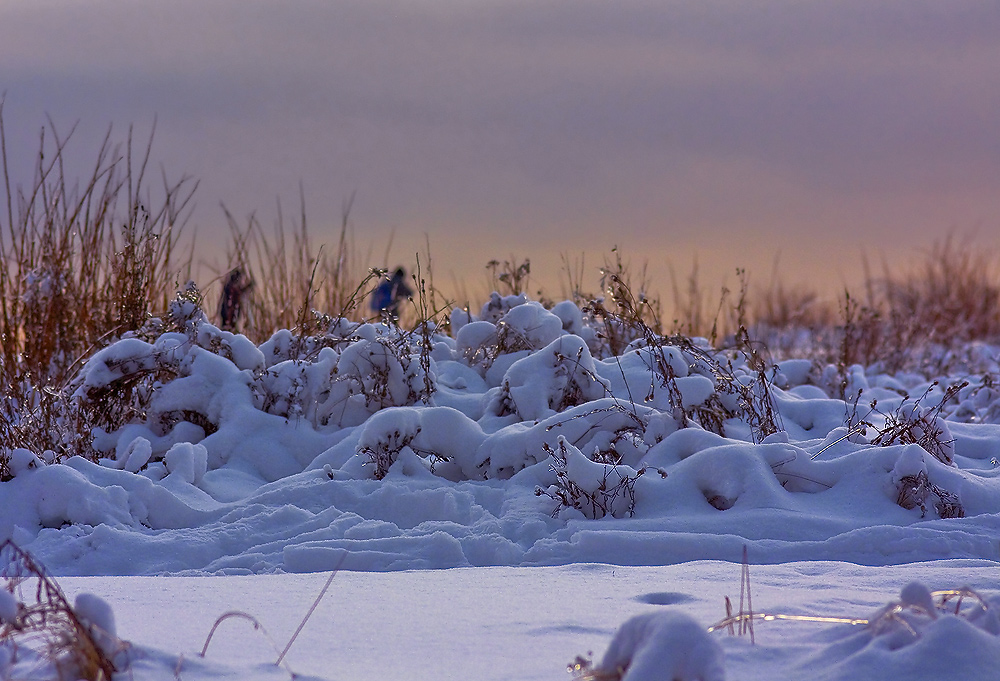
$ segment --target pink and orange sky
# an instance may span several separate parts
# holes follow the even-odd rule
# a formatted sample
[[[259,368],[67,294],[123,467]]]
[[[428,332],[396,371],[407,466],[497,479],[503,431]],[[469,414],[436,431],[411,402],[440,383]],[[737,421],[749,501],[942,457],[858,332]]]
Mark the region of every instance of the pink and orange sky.
[[[860,277],[862,254],[905,263],[950,231],[977,234],[977,244],[1000,246],[1000,4],[993,0],[691,1],[525,0],[301,0],[285,2],[250,0],[5,0],[0,6],[0,78],[9,156],[28,181],[46,113],[64,131],[79,121],[70,150],[86,166],[110,123],[121,141],[131,123],[141,138],[157,119],[153,158],[174,179],[186,173],[200,180],[193,220],[207,261],[228,235],[220,201],[239,217],[255,212],[268,225],[274,220],[276,199],[296,208],[301,181],[314,238],[334,240],[345,198],[356,192],[352,216],[357,243],[380,256],[393,233],[390,263],[410,265],[429,237],[439,284],[452,273],[478,290],[490,258],[531,257],[537,283],[557,292],[560,255],[586,254],[594,284],[602,257],[616,244],[635,264],[645,260],[667,296],[668,264],[684,275],[697,255],[705,282],[713,287],[742,266],[758,281],[769,280],[777,253],[785,279],[832,291]]]

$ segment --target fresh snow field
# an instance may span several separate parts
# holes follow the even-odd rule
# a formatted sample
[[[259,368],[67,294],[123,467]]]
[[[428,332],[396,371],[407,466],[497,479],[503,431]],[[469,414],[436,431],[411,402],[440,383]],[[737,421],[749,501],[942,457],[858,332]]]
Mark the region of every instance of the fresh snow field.
[[[634,615],[669,610],[683,613],[708,626],[724,617],[723,596],[739,601],[739,564],[701,561],[664,567],[623,567],[589,564],[539,568],[502,567],[413,570],[386,573],[340,572],[284,660],[295,674],[332,680],[381,681],[388,679],[570,680],[566,665],[591,650],[599,660],[619,625]],[[93,577],[60,579],[68,593],[91,592],[114,606],[119,634],[132,642],[134,678],[172,680],[179,663],[181,679],[289,679],[288,671],[273,664],[328,578],[325,574],[230,577]],[[994,637],[953,618],[943,618],[916,640],[892,644],[889,633],[876,636],[864,626],[791,622],[756,622],[754,646],[747,637],[711,634],[724,651],[727,679],[992,679],[1000,672],[1000,647]],[[898,596],[902,585],[917,580],[935,589],[964,584],[988,592],[996,586],[997,566],[984,561],[946,561],[885,568],[864,567],[842,562],[816,562],[752,567],[753,606],[767,612],[865,618]],[[276,646],[246,620],[231,619],[221,623],[204,659],[197,656],[216,617],[234,609],[256,616]]]
[[[0,486],[0,541],[11,540],[48,570],[84,620],[118,635],[106,643],[124,679],[347,679],[560,679],[577,656],[593,660],[575,675],[622,681],[756,679],[1000,679],[1000,387],[994,386],[1000,348],[974,344],[957,351],[926,347],[922,373],[767,358],[746,347],[714,350],[699,339],[661,338],[619,317],[595,318],[568,301],[547,309],[522,297],[494,296],[478,314],[452,313],[452,336],[328,318],[325,333],[302,338],[284,330],[262,345],[214,328],[181,297],[165,319],[94,354],[72,384],[76,402],[102,425],[93,432],[98,463],[78,457],[56,464],[49,453],[14,450]],[[35,592],[23,586],[0,599],[0,673],[11,679],[76,678],[46,662],[12,630]],[[867,623],[754,619],[754,639],[707,629],[726,617],[725,597],[739,610],[744,546],[748,557],[753,613],[867,620]],[[332,582],[279,666],[274,663],[337,568]],[[248,614],[221,622],[204,659],[199,654],[215,619],[231,610]],[[17,562],[9,549],[0,565],[13,578]],[[941,607],[937,591],[960,590]]]

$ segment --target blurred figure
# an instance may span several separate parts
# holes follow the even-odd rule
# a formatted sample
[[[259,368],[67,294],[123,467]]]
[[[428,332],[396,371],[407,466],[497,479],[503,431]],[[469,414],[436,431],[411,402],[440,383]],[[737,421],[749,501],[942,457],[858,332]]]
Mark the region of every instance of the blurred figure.
[[[372,311],[395,319],[399,319],[399,307],[402,301],[412,296],[414,291],[406,284],[406,270],[399,266],[391,277],[383,280],[372,294],[371,303]]]
[[[254,286],[253,282],[243,274],[239,268],[234,268],[230,273],[223,289],[220,308],[221,329],[234,332],[241,317],[243,304],[246,295]]]

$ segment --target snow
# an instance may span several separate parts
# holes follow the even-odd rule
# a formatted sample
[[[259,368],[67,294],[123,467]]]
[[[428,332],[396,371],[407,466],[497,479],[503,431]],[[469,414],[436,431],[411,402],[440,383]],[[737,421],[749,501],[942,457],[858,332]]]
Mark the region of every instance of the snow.
[[[582,564],[547,567],[500,567],[374,572],[340,571],[283,660],[292,671],[307,678],[377,681],[381,679],[460,679],[541,681],[572,678],[564,670],[580,655],[601,662],[617,631],[633,617],[669,613],[707,628],[725,618],[724,597],[739,599],[740,565],[728,562],[697,561],[678,565],[647,567]],[[71,577],[58,580],[69,595],[87,591],[105,600],[115,611],[119,635],[130,641],[135,678],[172,681],[179,666],[181,679],[289,679],[288,672],[274,664],[326,582],[328,573],[214,577]],[[899,631],[850,624],[785,621],[756,622],[754,645],[747,636],[730,636],[724,630],[707,635],[721,648],[726,679],[749,679],[849,681],[860,678],[988,679],[1000,663],[1000,639],[982,626],[943,613],[934,622],[921,625],[920,636],[891,640]],[[755,610],[788,615],[873,618],[912,581],[937,589],[964,584],[983,593],[996,587],[996,565],[985,561],[947,560],[886,568],[825,561],[752,566]],[[253,616],[263,628],[234,617],[220,624],[203,659],[199,655],[215,619],[232,610]]]
[[[94,594],[83,592],[76,595],[73,606],[73,610],[83,625],[87,627],[95,642],[106,655],[114,657],[117,647],[117,630],[113,608],[107,602]]]
[[[303,337],[281,330],[259,348],[187,311],[185,331],[117,341],[89,358],[71,387],[79,404],[98,411],[109,402],[141,404],[142,409],[110,411],[94,434],[99,462],[77,457],[53,464],[50,453],[12,449],[0,491],[0,541],[12,540],[54,575],[108,654],[120,660],[122,638],[136,679],[288,678],[276,661],[334,568],[340,572],[282,663],[297,674],[324,679],[551,679],[575,663],[582,678],[691,679],[987,678],[1000,662],[996,569],[1000,554],[1000,396],[991,383],[1000,349],[978,344],[920,373],[885,374],[876,366],[839,368],[787,357],[761,374],[738,349],[715,351],[701,341],[658,340],[636,332],[611,353],[605,325],[566,300],[548,309],[521,296],[494,296],[478,313],[454,312],[455,338],[336,320],[323,335]],[[743,547],[750,559],[755,610],[770,614],[868,620],[867,625],[825,621],[756,620],[755,642],[708,628],[726,618],[723,596],[738,597]],[[0,643],[0,667],[18,678],[45,678],[46,665]],[[0,590],[0,621],[17,620],[18,599]],[[247,613],[221,621],[206,658],[198,655],[216,618],[231,610]],[[961,608],[933,592],[965,589]]]
[[[619,628],[608,647],[599,667],[603,672],[621,672],[623,681],[652,681],[665,678],[677,681],[725,681],[722,647],[694,618],[677,611],[664,610],[634,616]]]
[[[4,590],[0,590],[0,623],[13,624],[16,618],[18,602],[11,593]]]

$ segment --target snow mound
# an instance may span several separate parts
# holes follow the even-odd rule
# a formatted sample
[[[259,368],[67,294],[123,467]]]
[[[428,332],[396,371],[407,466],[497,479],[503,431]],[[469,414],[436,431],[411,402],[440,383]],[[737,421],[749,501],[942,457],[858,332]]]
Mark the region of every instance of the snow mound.
[[[739,560],[745,545],[755,561],[846,560],[873,566],[958,558],[996,560],[1000,493],[1000,394],[991,375],[887,375],[877,366],[821,366],[796,358],[771,364],[747,350],[710,348],[705,340],[670,336],[563,301],[549,308],[524,296],[493,296],[478,312],[454,311],[453,338],[434,326],[411,332],[392,325],[334,320],[311,336],[280,330],[259,347],[186,311],[180,330],[119,340],[91,355],[66,390],[72,407],[88,420],[93,439],[80,447],[89,456],[60,459],[52,451],[0,450],[0,540],[14,539],[58,574],[260,573],[326,570],[332,558],[348,550],[346,569],[372,571],[493,565],[554,565],[581,562],[655,566],[694,560]]]
[[[846,681],[859,678],[869,678],[875,669],[881,678],[955,679],[972,680],[990,678],[1000,663],[1000,597],[985,598],[969,588],[932,592],[923,582],[911,582],[902,588],[899,599],[888,604],[871,615],[866,626],[859,631],[829,630],[824,638],[828,639],[827,647],[798,666],[801,674],[826,681]]]
[[[723,650],[717,641],[694,618],[679,612],[667,610],[635,616],[628,620],[618,629],[597,669],[594,678],[619,678],[623,681],[725,681]]]

